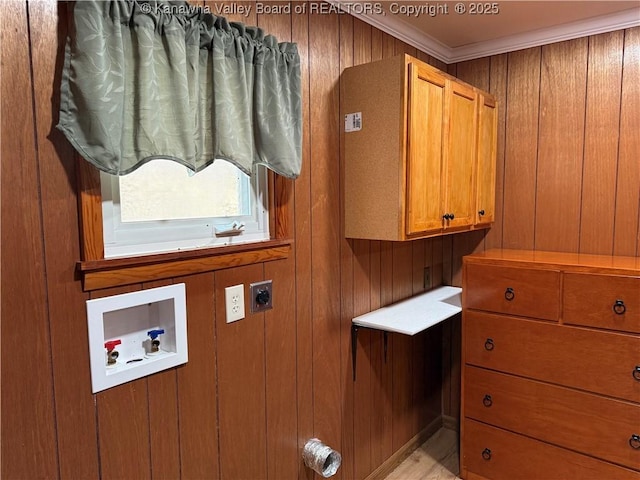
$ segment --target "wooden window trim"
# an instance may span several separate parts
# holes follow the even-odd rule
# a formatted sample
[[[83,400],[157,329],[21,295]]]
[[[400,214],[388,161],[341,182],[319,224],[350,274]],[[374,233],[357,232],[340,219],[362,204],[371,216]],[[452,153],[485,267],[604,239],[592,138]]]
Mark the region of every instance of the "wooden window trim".
[[[293,241],[289,237],[289,204],[292,182],[269,171],[269,203],[271,240],[224,247],[203,248],[185,251],[106,259],[104,257],[102,202],[99,171],[82,157],[77,156],[78,201],[79,205],[81,253],[82,257],[77,266],[83,280],[83,290],[87,291],[158,280],[187,275],[213,271],[220,269],[282,259],[289,257]]]

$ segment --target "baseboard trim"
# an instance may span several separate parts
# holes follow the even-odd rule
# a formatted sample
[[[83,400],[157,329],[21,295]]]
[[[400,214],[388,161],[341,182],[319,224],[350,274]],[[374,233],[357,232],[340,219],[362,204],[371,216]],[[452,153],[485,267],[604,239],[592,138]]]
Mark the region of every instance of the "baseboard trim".
[[[459,423],[458,418],[445,415],[443,415],[442,418],[442,426],[445,428],[459,432]]]
[[[443,416],[439,416],[394,453],[364,480],[381,480],[385,478],[403,461],[414,451],[440,429],[443,425]]]

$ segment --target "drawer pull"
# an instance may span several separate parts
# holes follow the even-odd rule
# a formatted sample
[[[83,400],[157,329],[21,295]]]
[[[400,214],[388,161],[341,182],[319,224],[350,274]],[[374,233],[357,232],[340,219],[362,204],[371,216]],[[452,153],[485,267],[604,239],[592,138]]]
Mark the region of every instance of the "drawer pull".
[[[483,405],[486,407],[491,407],[492,405],[492,399],[491,395],[486,394],[483,399]]]
[[[504,295],[506,300],[508,301],[512,301],[515,297],[515,293],[513,289],[514,288],[508,287],[507,288]]]
[[[637,365],[634,370],[633,369],[632,375],[635,380],[640,381],[640,365]]]
[[[491,459],[492,453],[490,449],[486,448],[482,451],[482,458],[487,461],[488,461]]]
[[[636,450],[640,449],[640,435],[636,434],[632,434],[629,440],[629,444],[632,448]]]
[[[490,351],[492,351],[494,348],[494,342],[492,338],[487,338],[484,345],[485,350]]]
[[[626,311],[626,307],[623,301],[624,300],[619,300],[616,300],[613,306],[613,310],[615,314],[619,315],[623,315]]]

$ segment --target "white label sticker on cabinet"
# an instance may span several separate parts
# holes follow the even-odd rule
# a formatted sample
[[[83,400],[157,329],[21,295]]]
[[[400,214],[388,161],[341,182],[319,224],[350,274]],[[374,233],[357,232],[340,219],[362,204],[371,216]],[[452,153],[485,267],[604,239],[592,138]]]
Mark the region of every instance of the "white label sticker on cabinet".
[[[356,113],[345,114],[345,132],[349,132],[360,131],[362,128],[362,112],[354,112]]]

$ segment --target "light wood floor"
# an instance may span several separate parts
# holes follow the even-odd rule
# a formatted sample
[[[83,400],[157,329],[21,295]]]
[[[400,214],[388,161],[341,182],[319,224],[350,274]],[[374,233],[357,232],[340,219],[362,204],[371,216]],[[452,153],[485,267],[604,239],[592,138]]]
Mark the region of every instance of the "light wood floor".
[[[457,433],[451,429],[442,428],[418,448],[387,476],[385,480],[460,480],[457,474],[459,470]]]

